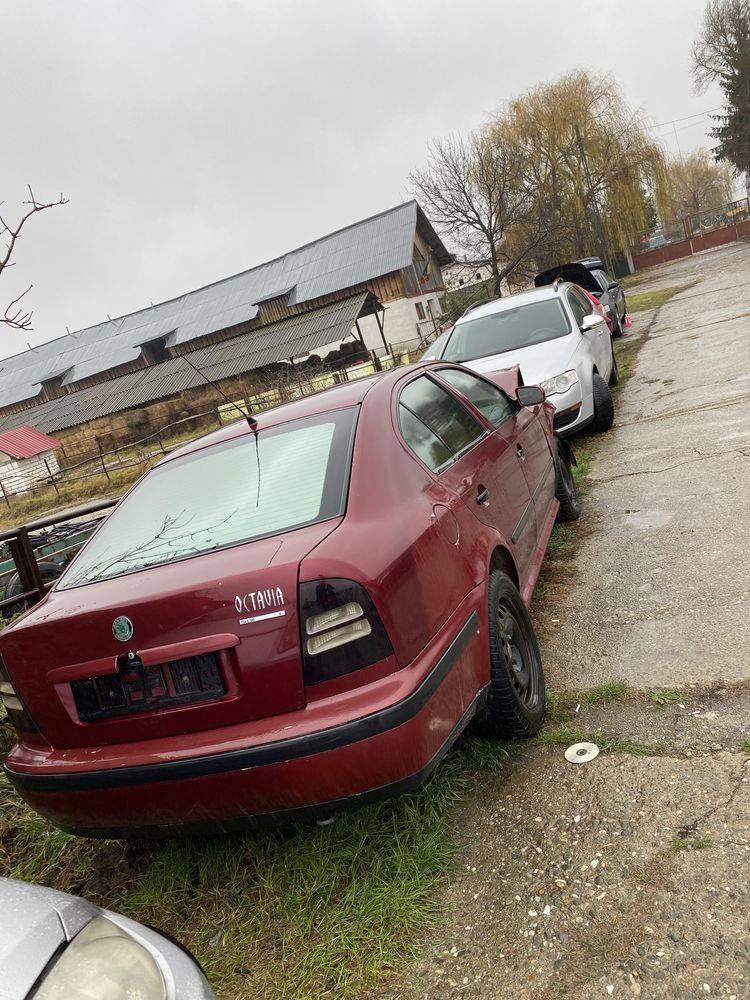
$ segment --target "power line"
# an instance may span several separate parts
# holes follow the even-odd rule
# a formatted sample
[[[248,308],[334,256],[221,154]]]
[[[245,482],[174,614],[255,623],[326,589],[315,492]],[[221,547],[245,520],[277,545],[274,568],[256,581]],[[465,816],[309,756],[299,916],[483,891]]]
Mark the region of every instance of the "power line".
[[[699,113],[652,125],[645,125],[645,127],[654,129],[671,125],[688,120],[707,116],[717,111],[721,110],[721,106]]]

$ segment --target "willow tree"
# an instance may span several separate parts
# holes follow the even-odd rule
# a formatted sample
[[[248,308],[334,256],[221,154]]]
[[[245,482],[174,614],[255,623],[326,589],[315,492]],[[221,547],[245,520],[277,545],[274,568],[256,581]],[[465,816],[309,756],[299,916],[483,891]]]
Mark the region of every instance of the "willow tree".
[[[487,128],[488,139],[499,146],[515,149],[525,188],[533,198],[538,223],[550,236],[536,254],[539,265],[608,250],[612,253],[625,250],[639,231],[649,227],[650,205],[656,204],[661,211],[666,205],[665,161],[660,148],[649,136],[638,115],[627,106],[614,82],[609,78],[575,70],[557,80],[534,87],[504,105]]]
[[[706,150],[699,150],[687,156],[670,160],[667,167],[668,195],[671,221],[678,222],[688,216],[710,211],[721,211],[733,198],[734,183],[731,169],[726,164],[713,162]]]

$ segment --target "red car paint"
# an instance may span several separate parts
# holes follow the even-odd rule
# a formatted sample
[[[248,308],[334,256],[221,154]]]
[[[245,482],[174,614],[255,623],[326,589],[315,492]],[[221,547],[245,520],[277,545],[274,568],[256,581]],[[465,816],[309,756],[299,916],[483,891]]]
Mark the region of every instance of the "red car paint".
[[[591,302],[596,309],[602,316],[607,324],[610,334],[612,331],[612,321],[599,299],[597,299],[595,295],[584,288],[580,286],[576,286]]]
[[[513,402],[511,415],[496,430],[468,400],[441,379],[440,372],[462,367],[442,362],[427,362],[333,388],[257,415],[257,434],[303,418],[357,408],[346,511],[318,523],[66,589],[59,586],[0,636],[0,652],[8,678],[36,726],[23,724],[5,765],[8,776],[25,800],[62,829],[97,836],[130,836],[221,829],[327,814],[419,784],[472,717],[489,681],[487,580],[491,565],[499,563],[512,575],[528,605],[556,516],[551,404],[522,407]],[[388,650],[374,662],[308,685],[303,670],[300,594],[327,591],[322,581],[350,581],[363,590],[364,619],[383,629]],[[129,675],[124,650],[138,663],[136,689],[149,669],[209,654],[222,681],[222,692],[150,708],[155,688],[146,686],[138,712],[81,721],[71,684]],[[399,423],[399,395],[407,384],[426,377],[459,402],[482,427],[482,437],[439,472],[430,472],[403,438]],[[242,420],[186,446],[160,463],[161,469],[189,455],[254,433]],[[135,630],[127,646],[113,635],[113,621],[126,615]],[[520,379],[517,368],[492,377],[511,398]]]

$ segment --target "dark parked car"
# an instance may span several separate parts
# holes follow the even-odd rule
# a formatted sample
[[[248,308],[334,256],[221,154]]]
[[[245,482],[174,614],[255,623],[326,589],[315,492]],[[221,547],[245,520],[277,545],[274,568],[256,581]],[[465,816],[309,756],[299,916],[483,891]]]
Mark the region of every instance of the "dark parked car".
[[[0,882],[0,969],[2,973],[1,997],[5,1000],[81,1000],[94,997],[109,1000],[215,1000],[215,996],[196,961],[180,944],[158,932],[110,911],[101,909],[84,899],[39,886],[3,878]]]
[[[562,280],[572,282],[594,295],[601,303],[605,311],[613,338],[621,337],[626,324],[627,306],[623,290],[619,282],[605,271],[601,258],[591,257],[553,267],[542,272],[535,277],[535,287],[551,284],[556,280]]]
[[[553,408],[538,387],[518,386],[518,368],[489,380],[452,363],[432,362],[368,377],[286,404],[215,432],[176,451],[145,475],[113,511],[42,601],[2,633],[0,691],[19,738],[5,765],[12,784],[37,811],[72,833],[107,837],[158,835],[320,817],[419,785],[470,720],[478,716],[488,730],[508,737],[535,733],[544,715],[544,682],[539,652],[527,608],[556,516],[576,517],[578,509],[567,446],[552,435]]]

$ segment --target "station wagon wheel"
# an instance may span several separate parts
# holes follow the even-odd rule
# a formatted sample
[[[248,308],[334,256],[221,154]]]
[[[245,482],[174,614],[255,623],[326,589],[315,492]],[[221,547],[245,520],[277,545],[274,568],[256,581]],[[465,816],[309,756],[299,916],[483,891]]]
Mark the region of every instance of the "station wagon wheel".
[[[593,430],[597,432],[606,432],[612,427],[614,420],[614,403],[608,385],[600,375],[595,372],[592,378],[592,383],[594,414],[592,425]]]
[[[612,367],[608,384],[611,387],[615,386],[619,384],[619,369],[613,343],[612,346]]]
[[[580,516],[581,507],[572,470],[573,459],[569,448],[561,439],[556,439],[555,472],[555,496],[559,503],[558,520],[564,522],[576,520]]]
[[[543,721],[545,702],[545,688],[540,652],[529,614],[517,589],[507,575],[499,570],[490,574],[488,590],[489,615],[488,622],[490,662],[490,682],[486,706],[479,721],[483,728],[494,735],[509,738],[531,735],[538,731]]]

